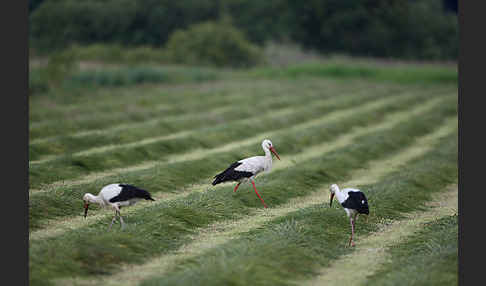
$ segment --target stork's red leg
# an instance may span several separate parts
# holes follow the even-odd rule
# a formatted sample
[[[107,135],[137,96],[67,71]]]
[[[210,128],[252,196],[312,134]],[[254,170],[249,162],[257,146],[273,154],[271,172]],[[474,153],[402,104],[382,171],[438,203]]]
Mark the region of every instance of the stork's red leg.
[[[350,219],[351,225],[351,229],[352,231],[349,243],[349,246],[355,246],[354,241],[353,243],[354,229],[354,221],[352,217]]]
[[[234,192],[236,192],[238,188],[241,183],[241,182],[237,184],[234,189]]]
[[[259,194],[255,186],[255,184],[253,180],[251,181],[255,191],[257,195],[260,199],[262,202],[264,206],[264,208],[268,208],[267,207],[264,201]]]

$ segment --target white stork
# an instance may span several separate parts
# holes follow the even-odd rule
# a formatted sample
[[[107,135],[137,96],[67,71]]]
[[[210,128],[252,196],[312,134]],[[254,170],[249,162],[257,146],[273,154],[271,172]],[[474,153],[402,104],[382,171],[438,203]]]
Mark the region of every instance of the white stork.
[[[279,156],[276,151],[271,141],[265,138],[262,143],[262,147],[265,153],[265,156],[256,156],[240,160],[232,164],[225,170],[214,177],[216,179],[211,183],[214,185],[224,182],[231,181],[236,181],[238,182],[234,189],[235,193],[239,186],[242,182],[250,180],[254,188],[255,192],[262,202],[265,208],[267,208],[266,204],[259,194],[255,186],[254,179],[259,173],[263,171],[268,172],[272,169],[272,157],[271,152],[280,160]]]
[[[368,201],[365,195],[359,189],[347,188],[340,190],[336,184],[332,184],[330,188],[330,206],[332,206],[332,202],[335,195],[347,214],[350,219],[351,227],[351,237],[349,241],[349,245],[355,246],[353,240],[355,224],[356,216],[359,214],[364,214],[369,215]]]
[[[88,211],[89,203],[97,203],[103,207],[111,206],[115,212],[115,214],[113,218],[109,228],[111,228],[116,219],[117,215],[119,216],[122,229],[125,227],[125,224],[122,217],[121,218],[120,210],[122,206],[129,206],[134,204],[138,201],[142,199],[154,201],[149,192],[131,185],[125,184],[109,184],[101,189],[97,197],[90,193],[86,193],[83,197],[85,211],[84,215],[85,219]]]

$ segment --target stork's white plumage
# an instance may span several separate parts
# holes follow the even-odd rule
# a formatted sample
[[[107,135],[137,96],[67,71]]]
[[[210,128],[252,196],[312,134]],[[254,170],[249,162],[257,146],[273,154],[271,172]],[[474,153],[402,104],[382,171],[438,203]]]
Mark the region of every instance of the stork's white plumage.
[[[279,156],[276,151],[271,141],[267,139],[264,139],[261,145],[266,155],[262,156],[256,156],[240,160],[231,165],[225,170],[214,177],[216,179],[211,183],[214,185],[224,182],[231,181],[236,181],[238,182],[234,189],[235,193],[241,183],[249,180],[252,184],[255,192],[262,202],[265,208],[267,208],[266,204],[259,194],[255,186],[254,179],[260,172],[269,172],[272,167],[272,153],[280,160]]]
[[[121,218],[120,210],[122,206],[129,206],[134,204],[141,199],[150,200],[154,201],[149,192],[131,185],[125,184],[111,184],[102,188],[97,197],[90,193],[86,193],[83,197],[85,212],[84,217],[86,218],[88,210],[89,203],[96,203],[102,206],[102,207],[111,206],[115,212],[115,214],[113,218],[109,228],[111,228],[113,224],[116,220],[116,217],[119,216],[122,228],[124,228],[125,224],[122,217]]]
[[[349,245],[355,246],[353,240],[355,224],[356,216],[359,214],[364,214],[369,215],[369,211],[368,202],[366,197],[363,192],[358,189],[350,188],[346,188],[341,191],[336,184],[332,184],[330,188],[331,197],[330,198],[330,206],[332,206],[332,202],[335,195],[340,203],[341,204],[350,220],[351,226],[351,236],[349,241]]]

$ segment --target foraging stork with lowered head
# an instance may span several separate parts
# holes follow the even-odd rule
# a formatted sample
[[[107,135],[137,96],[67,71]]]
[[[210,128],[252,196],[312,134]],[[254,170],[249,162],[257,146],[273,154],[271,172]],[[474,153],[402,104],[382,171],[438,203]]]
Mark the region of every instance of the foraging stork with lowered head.
[[[340,190],[336,184],[332,184],[330,188],[330,194],[331,192],[330,201],[330,206],[332,206],[332,202],[335,195],[342,206],[350,219],[351,227],[351,236],[349,241],[349,245],[355,246],[353,240],[355,224],[355,221],[358,214],[364,214],[369,215],[368,201],[365,195],[359,189],[347,188]]]
[[[149,192],[131,185],[125,184],[109,184],[101,189],[101,190],[97,196],[95,196],[90,193],[86,193],[83,197],[85,211],[84,216],[86,218],[89,206],[89,203],[97,203],[103,207],[111,206],[115,213],[109,228],[110,230],[117,217],[118,215],[119,217],[122,229],[126,226],[121,215],[120,210],[122,206],[129,206],[134,204],[138,201],[142,199],[154,201]]]
[[[272,169],[272,157],[271,152],[280,160],[279,156],[276,151],[271,141],[267,139],[264,139],[261,145],[265,153],[265,156],[256,156],[240,160],[232,164],[225,170],[214,177],[216,179],[211,183],[214,185],[224,182],[231,181],[236,181],[238,182],[234,189],[235,193],[241,183],[249,180],[252,184],[255,192],[262,202],[265,208],[267,208],[266,204],[259,194],[255,186],[254,179],[259,173],[263,171],[268,172]]]

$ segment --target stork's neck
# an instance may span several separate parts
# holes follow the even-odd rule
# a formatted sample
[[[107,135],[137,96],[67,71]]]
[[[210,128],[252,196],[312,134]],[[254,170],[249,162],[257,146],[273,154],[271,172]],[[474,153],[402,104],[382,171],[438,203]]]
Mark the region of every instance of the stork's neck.
[[[347,198],[348,197],[346,192],[344,192],[338,189],[335,193],[336,197],[340,203],[344,202]]]
[[[272,167],[272,155],[268,148],[263,148],[263,149],[265,153],[265,162],[264,171],[270,171]]]
[[[100,195],[96,196],[90,193],[88,193],[85,195],[89,202],[94,203],[100,204],[101,205],[105,205],[105,203],[103,199],[102,199]]]

